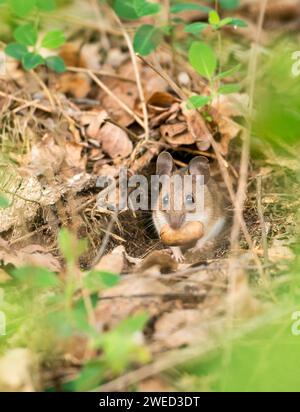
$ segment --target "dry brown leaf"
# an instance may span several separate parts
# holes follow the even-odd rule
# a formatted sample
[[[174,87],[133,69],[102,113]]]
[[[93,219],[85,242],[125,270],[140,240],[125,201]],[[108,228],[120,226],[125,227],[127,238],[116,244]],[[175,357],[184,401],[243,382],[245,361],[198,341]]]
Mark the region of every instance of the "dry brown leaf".
[[[247,111],[248,100],[248,95],[244,94],[237,94],[225,95],[219,96],[213,100],[211,107],[211,114],[214,121],[217,125],[219,131],[221,135],[221,139],[219,145],[222,154],[225,155],[228,153],[228,147],[231,140],[237,136],[242,129],[242,127],[232,119],[235,117],[245,116]]]
[[[69,94],[73,97],[80,99],[87,97],[91,90],[91,80],[86,74],[82,73],[63,73],[59,79],[59,91],[65,94]]]
[[[110,123],[106,123],[100,130],[97,137],[102,145],[102,150],[106,153],[113,159],[117,157],[125,158],[131,153],[133,149],[133,145],[126,132],[117,126]]]
[[[45,267],[51,271],[58,272],[61,270],[61,265],[58,259],[51,254],[46,251],[46,249],[39,245],[30,245],[20,249],[10,247],[8,243],[2,239],[0,239],[0,259],[4,265],[11,264],[17,267],[27,265],[29,265],[41,267]]]
[[[188,310],[175,310],[170,313],[166,313],[156,322],[154,338],[157,346],[158,343],[168,348],[175,348],[184,345],[198,343],[207,339],[207,333],[203,327],[203,318],[200,310],[194,309]]]
[[[119,274],[122,272],[125,262],[125,250],[124,246],[118,246],[110,253],[102,257],[98,264],[94,266],[93,270],[105,271]]]
[[[100,129],[103,124],[108,117],[107,111],[103,110],[99,111],[83,112],[83,113],[80,118],[80,121],[82,125],[87,127],[86,133],[89,138],[97,140],[97,138]]]
[[[33,145],[31,150],[30,157],[30,161],[29,166],[34,172],[37,176],[42,175],[52,175],[56,174],[59,170],[63,162],[65,155],[65,151],[63,147],[58,145],[52,135],[46,134],[38,143]]]
[[[196,110],[192,109],[187,109],[185,101],[181,105],[182,112],[185,117],[187,124],[188,129],[194,140],[199,150],[204,151],[208,150],[211,144],[212,136],[203,118],[200,113]]]

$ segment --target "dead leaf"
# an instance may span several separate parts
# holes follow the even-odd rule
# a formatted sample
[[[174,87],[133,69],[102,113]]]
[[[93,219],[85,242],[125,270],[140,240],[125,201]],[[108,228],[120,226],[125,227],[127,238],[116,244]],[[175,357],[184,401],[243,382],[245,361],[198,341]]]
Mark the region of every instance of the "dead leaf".
[[[106,123],[100,130],[97,137],[102,145],[102,150],[106,153],[113,159],[117,157],[125,158],[130,155],[133,149],[133,145],[126,132],[117,126],[110,123]]]
[[[108,326],[111,328],[117,325],[120,321],[141,310],[145,310],[151,316],[157,315],[161,309],[161,295],[167,294],[172,292],[172,289],[164,285],[158,280],[146,277],[141,277],[138,275],[131,275],[124,278],[122,278],[120,284],[101,293],[101,298],[96,308],[95,313],[99,326],[100,330]]]
[[[98,264],[95,265],[93,269],[95,270],[104,271],[120,274],[122,272],[125,262],[125,250],[124,246],[118,246],[110,253],[102,257]]]
[[[211,144],[212,136],[206,124],[204,119],[198,111],[194,109],[186,109],[186,102],[183,102],[181,105],[182,112],[185,117],[187,124],[188,129],[196,144],[199,150],[204,151],[208,150]]]
[[[61,270],[61,265],[58,259],[51,254],[46,249],[39,245],[30,245],[23,248],[16,248],[10,247],[8,242],[7,242],[0,238],[0,259],[3,263],[5,265],[11,264],[17,267],[28,265],[36,266],[40,267],[44,267],[51,271],[58,272]]]

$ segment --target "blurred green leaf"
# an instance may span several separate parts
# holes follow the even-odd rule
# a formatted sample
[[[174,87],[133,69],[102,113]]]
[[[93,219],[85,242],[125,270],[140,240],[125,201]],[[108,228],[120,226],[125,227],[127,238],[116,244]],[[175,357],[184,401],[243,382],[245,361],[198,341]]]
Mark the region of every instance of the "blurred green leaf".
[[[24,55],[28,53],[28,51],[27,47],[21,44],[17,43],[10,43],[5,49],[5,53],[10,56],[16,59],[17,60],[21,61]]]
[[[240,0],[219,0],[220,7],[226,10],[232,10],[237,8],[240,4]]]
[[[22,59],[22,62],[24,69],[28,71],[33,69],[44,63],[44,60],[41,55],[33,53],[28,53],[24,55]]]
[[[60,230],[58,237],[58,241],[61,252],[68,264],[75,264],[79,256],[85,251],[86,247],[86,241],[77,239],[75,235],[65,228]]]
[[[10,207],[10,203],[6,196],[5,196],[2,194],[0,194],[0,209],[4,209]]]
[[[170,11],[175,14],[184,11],[194,10],[209,13],[212,9],[209,7],[194,3],[179,3],[172,6],[171,5]]]
[[[102,381],[105,374],[105,366],[102,361],[94,360],[95,361],[90,361],[83,366],[77,379],[72,382],[71,390],[78,392],[86,392],[91,390],[99,386]]]
[[[66,71],[66,67],[63,59],[59,56],[51,56],[47,58],[46,57],[45,62],[47,67],[54,71],[58,73],[62,73]]]
[[[119,275],[107,272],[91,271],[84,278],[84,286],[91,291],[99,291],[103,289],[113,287],[118,284],[120,280],[120,276]]]
[[[189,97],[187,105],[188,110],[189,109],[195,109],[200,108],[206,105],[210,102],[211,98],[207,96],[204,96],[197,95]]]
[[[238,72],[241,68],[241,66],[240,64],[226,71],[220,73],[216,75],[215,79],[221,79],[232,76],[233,75]]]
[[[229,25],[243,28],[248,26],[248,25],[244,20],[236,18],[232,18],[230,22],[226,24],[228,24]]]
[[[211,25],[215,25],[217,26],[220,22],[220,17],[216,10],[211,10],[209,13],[209,22]]]
[[[228,94],[235,93],[241,90],[241,85],[239,84],[225,84],[227,85],[223,85],[218,89],[219,94]]]
[[[55,10],[56,6],[56,4],[55,0],[36,0],[36,5],[41,11],[48,12]]]
[[[209,25],[208,23],[200,22],[194,22],[196,23],[192,23],[184,26],[184,31],[188,33],[199,34],[206,28],[210,26]]]
[[[32,24],[25,24],[25,25],[18,26],[14,32],[14,37],[20,45],[21,44],[27,46],[33,46],[36,44],[38,37],[38,33],[36,27]]]
[[[145,24],[145,25],[140,26],[135,35],[133,44],[135,52],[139,53],[140,55],[145,56],[149,54],[156,49],[161,39],[162,35],[161,31],[159,29],[152,25]]]
[[[9,0],[9,2],[13,11],[18,15],[18,16],[23,17],[30,13],[33,9],[35,7],[36,1],[37,0]]]
[[[114,9],[120,18],[131,20],[139,19],[139,18],[147,15],[151,15],[155,14],[159,12],[161,8],[161,4],[149,2],[145,0],[115,0],[114,5]]]
[[[60,30],[54,30],[47,33],[46,34],[43,39],[41,45],[42,47],[50,49],[54,49],[58,48],[64,44],[65,42],[65,37],[64,33]]]
[[[12,270],[12,275],[19,281],[26,285],[31,287],[42,288],[50,288],[59,286],[61,283],[57,275],[54,273],[46,269],[41,267],[29,266],[23,266],[25,267],[16,268]]]
[[[193,42],[189,50],[189,62],[198,73],[205,78],[210,79],[214,73],[216,69],[217,65],[217,59],[214,52],[211,47],[206,44],[202,42]]]

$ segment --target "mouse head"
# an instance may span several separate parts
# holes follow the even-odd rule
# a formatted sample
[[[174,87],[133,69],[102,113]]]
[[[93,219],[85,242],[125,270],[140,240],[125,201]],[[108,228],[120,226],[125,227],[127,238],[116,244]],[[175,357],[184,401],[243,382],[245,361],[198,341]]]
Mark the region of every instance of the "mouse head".
[[[205,157],[201,156],[196,157],[191,160],[187,168],[176,170],[172,156],[167,152],[163,152],[158,157],[156,167],[156,174],[159,176],[167,176],[171,178],[167,187],[161,190],[159,194],[157,208],[156,216],[162,220],[162,224],[168,224],[173,229],[178,229],[187,221],[195,221],[199,218],[199,214],[196,209],[195,198],[196,189],[198,184],[206,185],[210,177],[209,162]],[[178,179],[184,184],[184,175],[190,175],[195,178],[191,179],[192,185],[186,190],[183,189],[178,191],[177,180]],[[201,180],[196,179],[197,176],[202,177]]]

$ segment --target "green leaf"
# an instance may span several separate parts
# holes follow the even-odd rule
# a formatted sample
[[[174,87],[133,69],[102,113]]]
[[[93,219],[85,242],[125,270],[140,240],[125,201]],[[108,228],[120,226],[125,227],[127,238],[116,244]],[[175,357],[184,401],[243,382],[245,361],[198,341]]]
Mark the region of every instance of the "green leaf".
[[[219,27],[223,27],[230,24],[232,22],[233,18],[232,17],[228,17],[223,19],[220,21]]]
[[[240,3],[240,0],[219,0],[220,7],[226,10],[232,10],[238,7]]]
[[[6,198],[7,197],[1,194],[0,197],[0,209],[4,209],[10,207],[10,203],[8,199]]]
[[[42,56],[38,54],[32,53],[28,53],[24,55],[22,59],[22,62],[24,69],[28,71],[33,69],[44,63],[44,60]]]
[[[196,95],[192,96],[188,99],[187,106],[188,109],[197,109],[202,107],[206,105],[210,102],[211,98],[209,96],[205,96]]]
[[[45,62],[47,67],[52,70],[58,73],[62,73],[66,71],[66,67],[64,61],[61,57],[57,56],[51,56],[47,58],[46,58]]]
[[[145,312],[141,312],[128,318],[122,321],[115,329],[115,331],[122,332],[120,333],[125,334],[129,335],[139,331],[142,331],[144,328],[149,319],[149,315]]]
[[[26,24],[18,27],[17,28],[14,32],[14,37],[17,41],[19,43],[26,46],[33,46],[36,44],[38,37],[38,33],[36,27],[32,24]]]
[[[21,44],[17,43],[10,43],[5,49],[5,53],[10,56],[20,61],[21,61],[24,55],[28,53],[27,47]]]
[[[184,31],[188,33],[199,34],[206,28],[210,25],[208,23],[200,22],[194,22],[196,23],[192,23],[185,26]]]
[[[220,22],[220,18],[218,13],[216,12],[218,11],[213,10],[211,12],[210,10],[209,17],[209,23],[212,25],[217,26]]]
[[[36,5],[41,11],[48,12],[55,10],[56,6],[56,4],[55,0],[36,0]]]
[[[173,14],[179,13],[183,11],[194,10],[201,11],[207,13],[208,13],[212,10],[210,7],[204,6],[198,4],[192,3],[180,3],[173,5],[170,9],[171,13],[175,13]]]
[[[216,69],[217,65],[217,59],[214,52],[211,47],[202,42],[193,42],[189,50],[189,62],[198,73],[205,78],[210,79],[214,73]]]
[[[61,283],[59,279],[56,274],[44,268],[32,266],[26,266],[18,268],[12,270],[12,275],[19,281],[31,287],[42,288],[50,288],[59,286]]]
[[[152,25],[145,24],[141,26],[137,31],[134,38],[133,45],[136,52],[143,56],[147,55],[154,51],[158,45],[161,39],[162,35],[159,29]]]
[[[226,71],[219,73],[216,77],[216,79],[220,79],[225,78],[231,76],[236,73],[241,69],[241,65],[239,63],[238,65]]]
[[[144,0],[115,0],[114,5],[114,9],[118,16],[124,19],[133,20],[138,19],[141,17],[148,15],[152,15],[158,13],[161,9],[160,4],[156,3],[151,3]]]
[[[9,0],[9,2],[14,13],[21,17],[23,17],[30,13],[33,10],[34,6],[35,8],[36,0]]]
[[[60,250],[67,263],[75,263],[79,256],[83,253],[86,248],[86,244],[85,240],[78,240],[75,235],[65,228],[64,228],[60,230],[58,237],[58,241]]]
[[[65,37],[64,33],[60,30],[54,30],[47,33],[46,34],[42,41],[41,46],[45,48],[51,49],[55,49],[60,47],[61,46],[65,43]]]
[[[235,93],[239,91],[240,91],[241,87],[239,84],[228,84],[221,86],[218,91],[219,93],[220,94],[228,94]]]
[[[102,362],[97,360],[93,360],[84,365],[80,372],[79,376],[76,380],[72,382],[72,388],[74,384],[73,391],[78,392],[86,392],[96,388],[102,381],[105,375],[105,368]]]
[[[243,28],[248,26],[248,25],[244,20],[236,18],[232,18],[230,23],[228,23],[228,25],[232,25],[231,26]]]
[[[120,280],[120,276],[119,275],[108,272],[90,271],[84,278],[84,283],[85,287],[91,291],[96,292],[103,290],[103,289],[113,287],[118,284]]]

